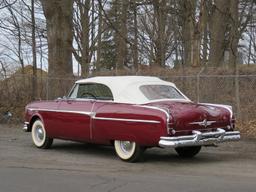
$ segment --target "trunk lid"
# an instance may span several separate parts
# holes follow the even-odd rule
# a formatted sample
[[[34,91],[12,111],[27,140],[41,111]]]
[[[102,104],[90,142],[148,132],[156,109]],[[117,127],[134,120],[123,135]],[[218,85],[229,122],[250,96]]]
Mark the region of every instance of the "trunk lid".
[[[230,123],[230,114],[229,110],[223,107],[204,104],[199,104],[191,102],[183,101],[163,101],[157,102],[150,103],[147,105],[159,107],[164,109],[168,109],[170,116],[169,127],[174,129],[178,132],[181,131],[204,130],[210,130],[216,128],[226,128]]]

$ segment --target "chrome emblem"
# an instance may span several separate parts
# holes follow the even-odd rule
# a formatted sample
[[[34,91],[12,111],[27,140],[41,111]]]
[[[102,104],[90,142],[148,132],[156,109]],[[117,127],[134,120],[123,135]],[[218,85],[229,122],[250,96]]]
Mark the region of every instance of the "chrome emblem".
[[[196,124],[202,126],[206,127],[205,128],[210,125],[216,122],[217,121],[207,121],[207,119],[202,120],[204,121],[198,122],[193,122],[189,124]]]

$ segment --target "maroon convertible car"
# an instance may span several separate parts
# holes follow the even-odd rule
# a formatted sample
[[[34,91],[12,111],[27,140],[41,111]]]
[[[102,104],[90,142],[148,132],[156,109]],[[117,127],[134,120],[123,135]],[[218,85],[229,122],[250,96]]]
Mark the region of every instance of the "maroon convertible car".
[[[32,140],[36,147],[41,148],[49,148],[52,144],[54,138],[108,145],[114,145],[115,151],[119,158],[125,161],[133,162],[138,161],[146,148],[151,147],[174,148],[180,157],[193,157],[199,152],[202,146],[213,146],[222,142],[240,140],[240,131],[234,131],[235,125],[235,120],[231,106],[225,105],[201,103],[195,103],[188,99],[174,84],[155,77],[131,76],[118,76],[114,77],[95,77],[77,81],[67,97],[51,101],[40,101],[31,103],[26,106],[25,123],[23,129],[32,133]]]

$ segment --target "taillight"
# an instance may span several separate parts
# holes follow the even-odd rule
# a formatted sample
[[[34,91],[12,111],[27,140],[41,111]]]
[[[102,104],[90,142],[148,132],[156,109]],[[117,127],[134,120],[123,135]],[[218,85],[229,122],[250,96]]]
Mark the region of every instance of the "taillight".
[[[167,126],[168,134],[171,135],[175,135],[176,132],[174,128],[174,123],[170,122],[169,122]]]
[[[232,129],[235,129],[235,123],[236,121],[234,117],[231,119],[230,125]]]

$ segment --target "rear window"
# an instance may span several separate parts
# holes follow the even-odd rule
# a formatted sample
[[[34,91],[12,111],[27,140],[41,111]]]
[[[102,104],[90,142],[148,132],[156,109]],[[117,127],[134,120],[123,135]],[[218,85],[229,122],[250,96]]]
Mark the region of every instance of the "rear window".
[[[174,87],[167,85],[141,85],[139,89],[147,99],[151,100],[168,99],[185,99],[183,95]]]

